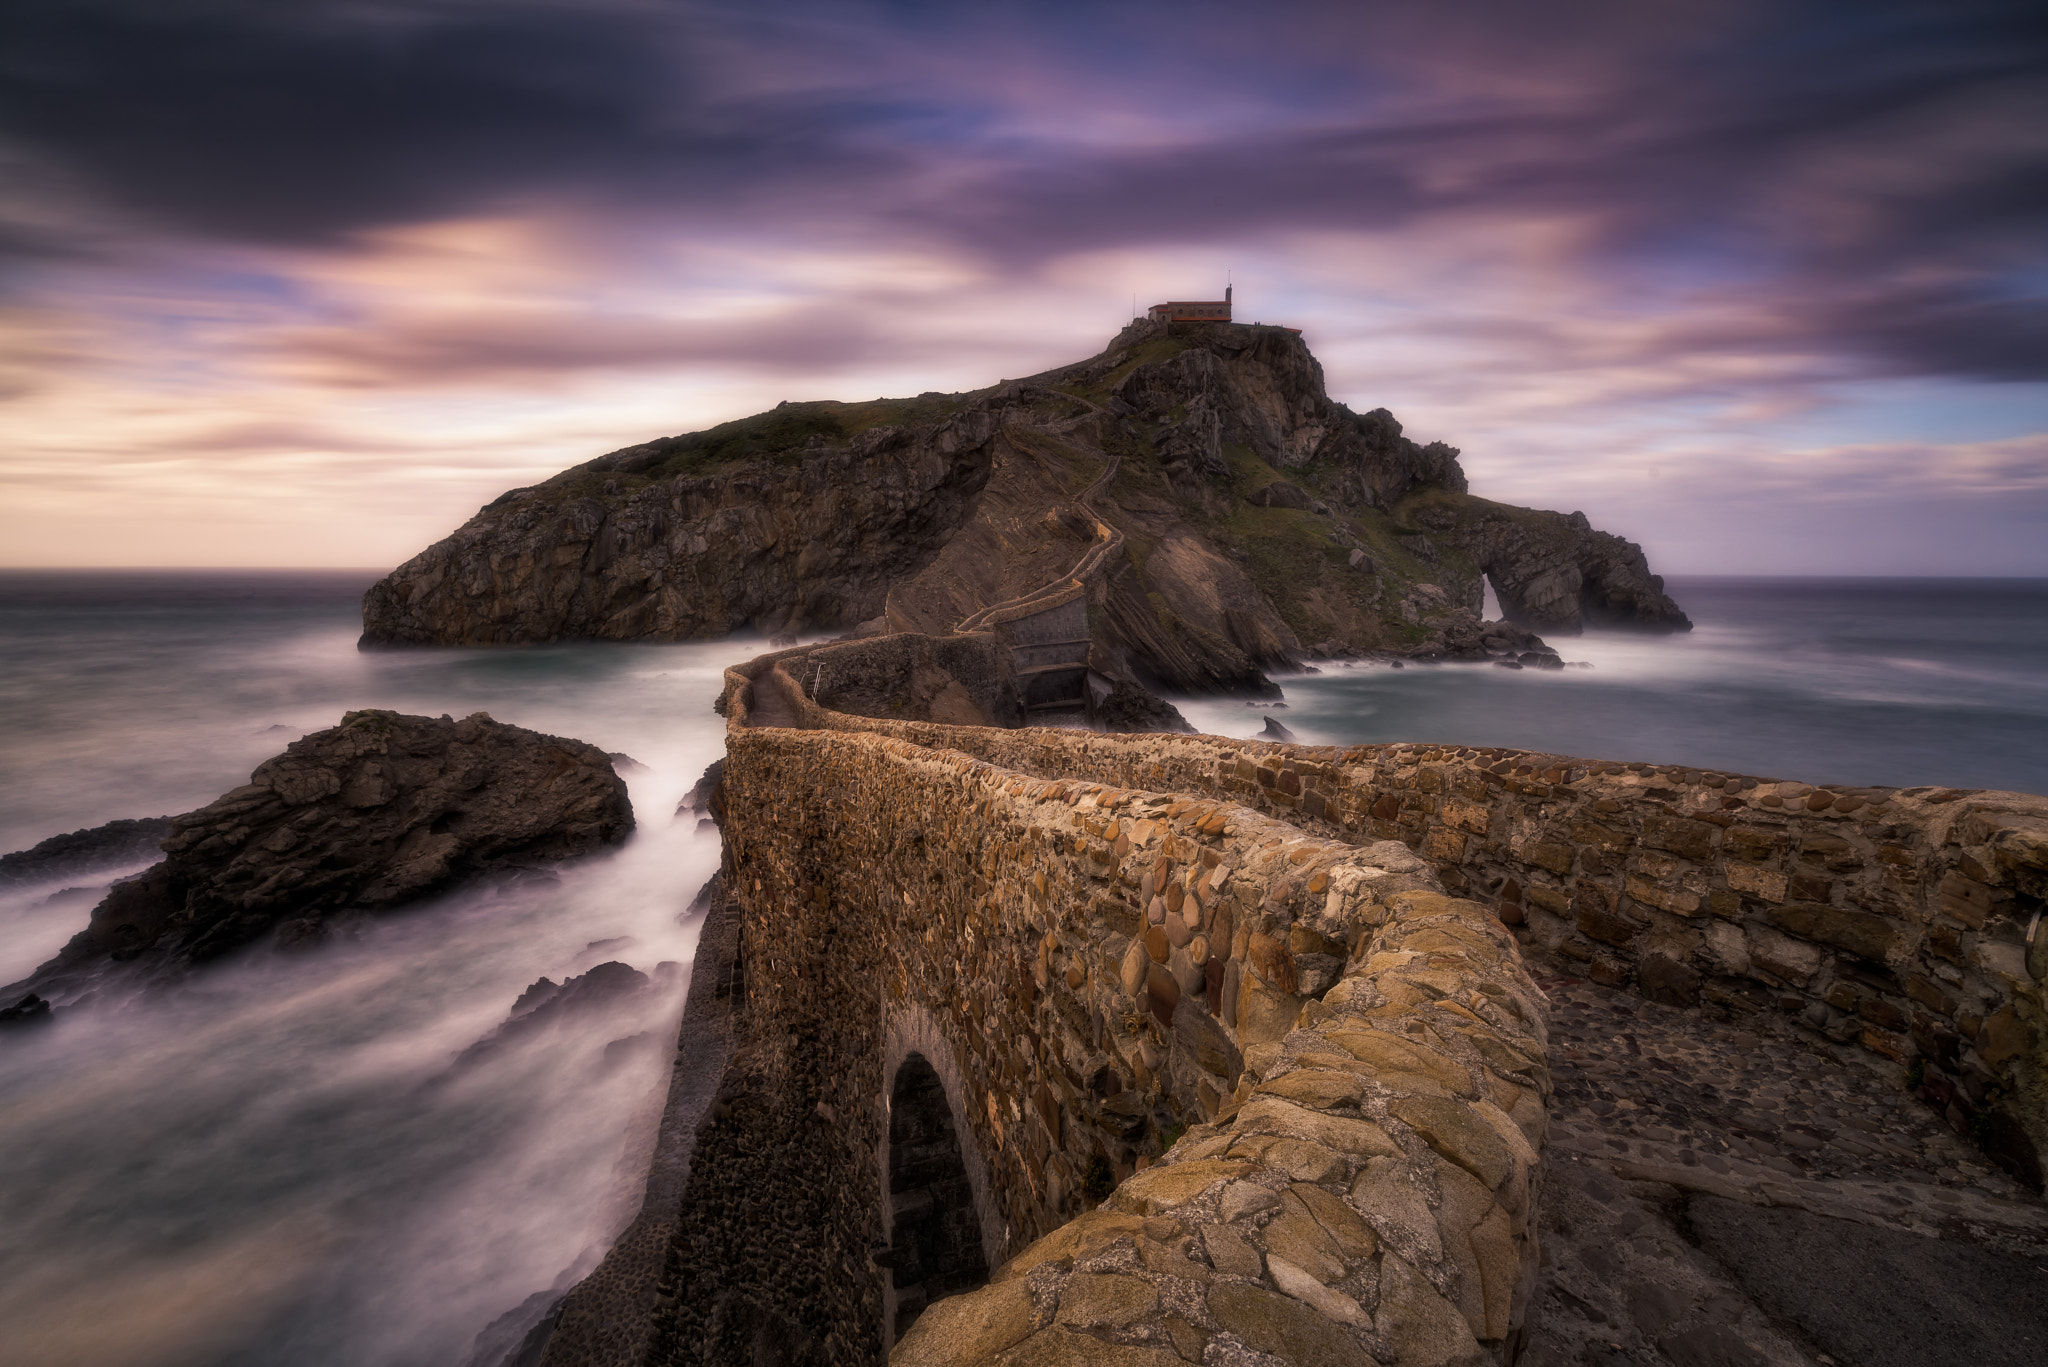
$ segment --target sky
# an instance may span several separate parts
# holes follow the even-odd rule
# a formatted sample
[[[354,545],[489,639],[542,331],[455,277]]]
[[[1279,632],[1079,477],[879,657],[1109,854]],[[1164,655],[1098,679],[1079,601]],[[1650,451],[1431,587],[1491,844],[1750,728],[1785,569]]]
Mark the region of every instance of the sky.
[[[0,565],[393,566],[445,534],[498,493],[617,447],[800,400],[971,389],[1092,355],[1146,304],[1236,290],[1239,318],[1301,327],[1339,400],[1393,411],[1413,437],[1458,445],[1476,494],[1588,514],[1674,573],[2048,575],[2048,12],[2036,3],[1629,0],[1213,3],[1209,0],[834,0],[12,0],[0,10]]]

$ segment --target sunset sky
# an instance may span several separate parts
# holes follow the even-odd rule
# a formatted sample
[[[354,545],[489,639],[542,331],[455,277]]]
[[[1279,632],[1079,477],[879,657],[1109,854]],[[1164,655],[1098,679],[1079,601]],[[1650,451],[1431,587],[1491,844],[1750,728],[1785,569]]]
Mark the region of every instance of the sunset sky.
[[[2048,13],[2038,3],[1276,2],[704,3],[644,0],[8,0],[0,26],[0,565],[396,565],[501,492],[612,448],[799,400],[973,388],[1093,354],[1145,304],[1237,289],[1238,317],[1301,327],[1342,401],[1391,408],[1414,437],[1459,445],[1476,494],[1570,510],[1645,544],[1654,567],[1675,573],[2048,574]]]

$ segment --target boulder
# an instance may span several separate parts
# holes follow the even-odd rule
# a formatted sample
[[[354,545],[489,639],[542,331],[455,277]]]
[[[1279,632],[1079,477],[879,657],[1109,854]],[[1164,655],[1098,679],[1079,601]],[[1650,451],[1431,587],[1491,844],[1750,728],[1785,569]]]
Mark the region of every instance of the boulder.
[[[249,781],[204,808],[173,818],[164,862],[113,889],[92,913],[89,926],[21,987],[37,987],[110,960],[181,966],[202,962],[268,935],[284,943],[316,937],[337,918],[380,912],[447,889],[483,873],[529,868],[595,851],[622,841],[634,825],[626,788],[605,753],[582,741],[544,735],[475,714],[459,721],[357,710],[333,728],[306,736],[254,770]]]

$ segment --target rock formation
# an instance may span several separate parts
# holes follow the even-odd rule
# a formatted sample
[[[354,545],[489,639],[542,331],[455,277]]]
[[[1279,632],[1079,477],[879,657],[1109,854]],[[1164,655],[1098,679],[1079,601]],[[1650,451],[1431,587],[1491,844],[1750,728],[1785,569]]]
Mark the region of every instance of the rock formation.
[[[161,841],[171,833],[171,817],[114,820],[96,827],[51,836],[30,848],[0,856],[0,887],[41,883],[133,866],[156,855]]]
[[[637,1005],[658,985],[649,976],[620,961],[607,961],[559,984],[543,976],[516,999],[505,1022],[489,1035],[467,1048],[456,1058],[450,1074],[469,1068],[556,1030],[594,1016],[609,1015]],[[680,964],[666,963],[657,971],[663,979],[673,981],[680,973]]]
[[[625,787],[605,753],[581,741],[542,735],[476,714],[459,721],[368,710],[348,713],[336,727],[306,736],[254,770],[249,781],[204,808],[174,818],[163,861],[136,879],[118,884],[93,911],[89,925],[31,978],[0,995],[29,990],[62,998],[76,980],[108,961],[145,960],[157,968],[176,968],[209,959],[270,934],[285,943],[317,936],[337,918],[380,912],[491,871],[521,869],[594,851],[623,839],[634,823]]]
[[[1180,691],[1271,692],[1262,668],[1327,654],[1475,659],[1545,650],[1529,629],[1572,632],[1587,624],[1681,631],[1691,626],[1632,544],[1590,529],[1582,515],[1532,512],[1471,497],[1454,447],[1413,442],[1384,408],[1360,414],[1328,398],[1320,365],[1294,332],[1256,325],[1134,323],[1093,359],[981,391],[858,404],[787,404],[753,418],[616,452],[502,497],[373,588],[365,598],[365,647],[597,639],[700,639],[748,628],[770,634],[857,627],[945,635],[963,626],[1000,628],[999,604],[1058,605],[1060,585],[1085,594],[1087,665],[1109,688],[1132,683]],[[1481,623],[1482,579],[1492,579],[1510,622]]]

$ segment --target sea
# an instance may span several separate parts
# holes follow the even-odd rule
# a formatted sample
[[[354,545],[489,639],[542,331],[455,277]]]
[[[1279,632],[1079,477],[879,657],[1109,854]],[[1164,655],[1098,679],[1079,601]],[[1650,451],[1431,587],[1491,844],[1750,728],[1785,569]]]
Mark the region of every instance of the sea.
[[[609,1045],[674,1037],[687,973],[669,970],[635,1017],[563,1029],[461,1068],[456,1057],[497,1028],[525,987],[616,959],[651,975],[691,959],[697,927],[689,905],[719,861],[717,837],[677,804],[722,748],[722,721],[711,712],[723,667],[763,649],[762,641],[358,652],[359,599],[377,571],[17,571],[0,571],[0,852],[75,828],[202,807],[295,738],[365,706],[458,717],[474,712],[621,753],[639,824],[628,844],[545,879],[462,891],[378,920],[308,953],[248,952],[213,967],[176,994],[71,1013],[0,1043],[0,1357],[75,1367],[401,1367],[464,1364],[493,1320],[563,1290],[592,1266],[636,1209],[670,1051]],[[1282,679],[1282,700],[1176,699],[1189,721],[1214,735],[1259,736],[1272,718],[1306,743],[1434,741],[1667,763],[1821,784],[1972,787],[2048,792],[2048,580],[1672,578],[1669,589],[1698,625],[1677,637],[1604,632],[1552,640],[1573,669],[1327,663]],[[84,879],[0,888],[0,984],[22,978],[77,931],[109,881],[141,864]]]

